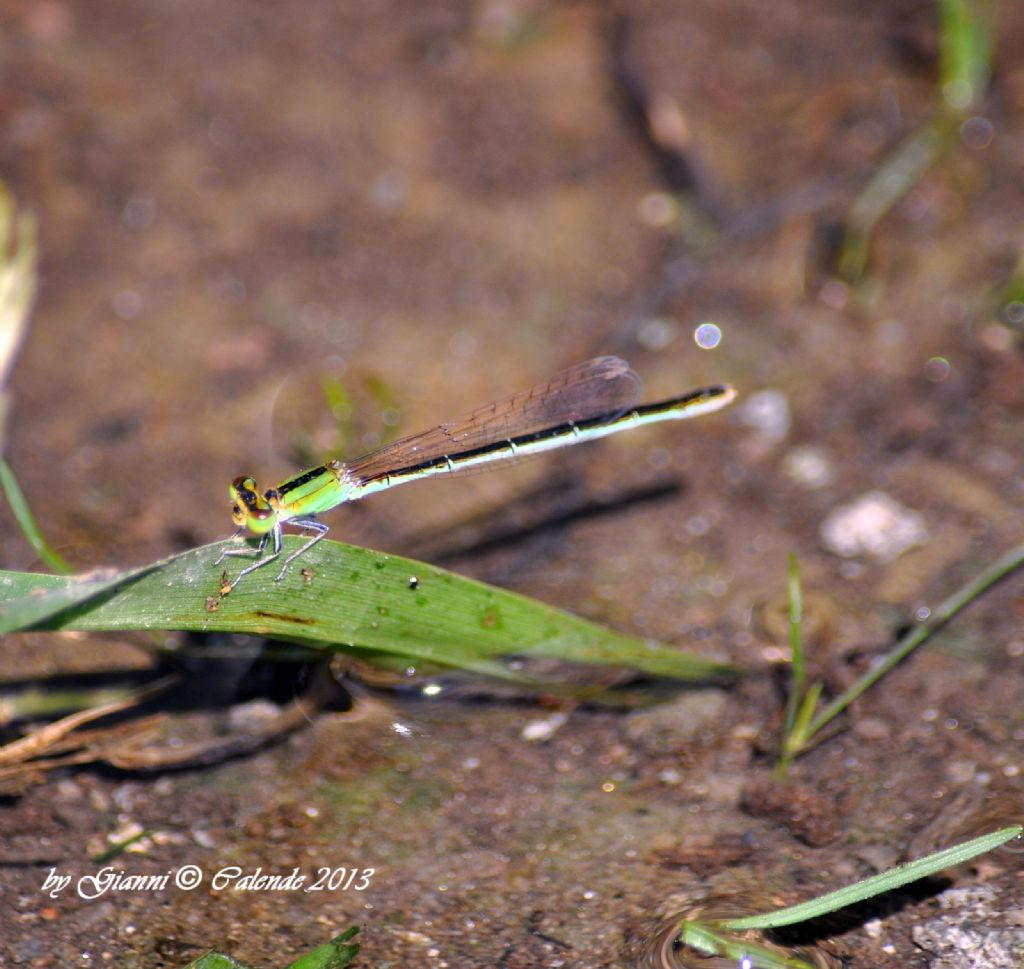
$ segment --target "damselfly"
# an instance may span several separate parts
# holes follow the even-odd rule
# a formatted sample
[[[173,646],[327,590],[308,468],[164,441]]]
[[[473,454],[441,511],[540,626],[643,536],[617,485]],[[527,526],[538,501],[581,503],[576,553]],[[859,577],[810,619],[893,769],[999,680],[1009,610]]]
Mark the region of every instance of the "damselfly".
[[[454,473],[592,440],[650,423],[689,418],[721,409],[737,395],[729,385],[711,386],[659,402],[637,405],[641,382],[625,361],[613,356],[598,357],[561,372],[540,385],[475,410],[463,418],[402,439],[347,464],[336,460],[306,471],[261,494],[253,477],[240,476],[231,483],[232,517],[240,531],[260,536],[255,561],[222,589],[229,593],[244,576],[275,561],[282,553],[282,525],[289,524],[312,535],[303,546],[287,557],[276,579],[283,579],[289,565],[327,535],[328,527],[314,516],[340,505],[395,486],[439,474]],[[217,560],[218,565],[225,557],[254,554],[251,549],[225,549]]]

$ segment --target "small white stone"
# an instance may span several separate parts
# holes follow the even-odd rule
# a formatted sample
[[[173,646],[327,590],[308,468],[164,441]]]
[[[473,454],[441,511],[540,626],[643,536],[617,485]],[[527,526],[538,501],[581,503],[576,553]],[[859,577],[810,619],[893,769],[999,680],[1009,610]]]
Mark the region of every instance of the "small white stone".
[[[812,446],[800,446],[790,450],[783,459],[783,472],[796,483],[810,489],[818,489],[831,485],[835,476],[834,468],[827,454],[820,448]]]
[[[918,512],[903,507],[882,491],[871,491],[849,504],[836,509],[823,522],[820,529],[821,540],[828,551],[845,558],[867,555],[881,562],[892,561],[912,546],[924,544],[929,537],[923,518]]]
[[[743,424],[755,430],[762,439],[772,443],[783,440],[788,433],[791,425],[789,402],[785,394],[776,389],[765,389],[749,395],[740,406],[739,413]]]
[[[545,742],[551,739],[554,735],[566,722],[568,718],[567,713],[557,712],[548,717],[531,721],[522,728],[521,735],[521,740],[535,742]]]

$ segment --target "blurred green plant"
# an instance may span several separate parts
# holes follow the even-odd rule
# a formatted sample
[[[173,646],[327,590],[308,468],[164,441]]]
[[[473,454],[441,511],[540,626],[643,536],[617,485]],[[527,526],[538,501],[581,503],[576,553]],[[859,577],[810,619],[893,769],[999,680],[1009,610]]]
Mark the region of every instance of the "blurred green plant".
[[[978,108],[987,91],[999,15],[999,0],[939,0],[939,87],[941,102],[935,118],[907,136],[883,163],[850,207],[838,260],[840,276],[852,282],[859,280],[865,272],[872,235],[880,221],[938,159],[956,143],[959,127],[968,115]]]
[[[1015,335],[1018,346],[1024,345],[1024,253],[1017,260],[1008,280],[999,295],[1000,317],[1001,321]]]
[[[945,104],[955,120],[959,120],[978,107],[986,92],[991,75],[991,65],[999,15],[999,0],[939,0],[940,22],[939,40],[940,52],[940,85]]]
[[[36,221],[30,212],[18,212],[14,199],[4,185],[0,182],[0,389],[5,391],[14,362],[26,332],[37,285],[36,262],[37,256]],[[1,400],[5,409],[0,410],[0,428],[6,415],[6,395]]]
[[[393,390],[380,378],[370,374],[352,386],[336,374],[311,371],[289,377],[278,391],[272,418],[275,447],[296,467],[311,467],[331,459],[345,460],[387,444],[395,437],[400,421],[400,409]]]
[[[358,933],[358,927],[351,927],[325,944],[301,956],[287,965],[286,969],[345,969],[350,966],[360,950],[360,944],[352,941]],[[190,963],[184,969],[255,969],[251,964],[240,961],[229,955],[212,950]]]

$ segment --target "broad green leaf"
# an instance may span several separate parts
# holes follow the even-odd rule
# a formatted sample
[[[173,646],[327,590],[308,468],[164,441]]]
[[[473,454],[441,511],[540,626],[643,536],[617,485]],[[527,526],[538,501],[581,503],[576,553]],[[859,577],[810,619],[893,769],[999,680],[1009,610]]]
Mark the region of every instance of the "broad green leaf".
[[[534,600],[415,561],[326,540],[295,561],[282,581],[275,582],[276,566],[250,574],[227,597],[219,594],[225,567],[213,564],[226,542],[203,547],[125,574],[88,579],[0,571],[0,633],[24,629],[124,630],[147,629],[250,633],[366,655],[385,654],[414,663],[427,663],[519,679],[497,660],[508,655],[553,657],[576,662],[628,667],[648,674],[687,680],[729,677],[739,672],[730,666],[684,653],[668,646],[624,635]],[[299,549],[302,539],[291,536],[285,539],[285,553]],[[225,560],[231,576],[241,567],[238,558]]]

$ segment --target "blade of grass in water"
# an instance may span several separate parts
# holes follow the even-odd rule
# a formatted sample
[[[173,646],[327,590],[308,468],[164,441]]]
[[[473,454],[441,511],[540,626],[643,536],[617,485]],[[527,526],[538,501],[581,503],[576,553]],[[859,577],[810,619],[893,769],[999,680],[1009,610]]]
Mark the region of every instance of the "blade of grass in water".
[[[776,768],[776,775],[781,778],[785,776],[793,759],[804,747],[808,739],[808,729],[817,707],[822,690],[822,683],[816,683],[806,687],[806,659],[802,635],[803,605],[802,585],[796,555],[790,554],[788,568],[788,587],[791,663],[792,671],[782,736],[780,758]]]
[[[927,170],[958,140],[960,123],[979,106],[988,88],[994,42],[998,32],[999,0],[939,0],[939,38],[941,57],[939,84],[944,111],[912,133],[882,162],[874,176],[850,208],[839,263],[840,275],[851,281],[858,281],[864,274],[871,239],[878,224],[919,181]]]
[[[766,914],[736,919],[723,920],[720,925],[734,931],[768,929],[791,925],[818,917],[898,888],[917,880],[955,866],[995,848],[1020,835],[1022,830],[1021,825],[1015,825],[976,838],[897,867],[815,899]]]
[[[793,731],[804,690],[806,673],[801,629],[802,625],[802,588],[798,563],[795,555],[791,553],[788,560],[788,588],[790,641],[792,674],[785,718],[784,735],[789,736]]]
[[[0,484],[13,515],[23,534],[36,553],[49,568],[55,572],[68,575],[72,570],[68,564],[47,542],[10,467],[4,459],[0,456]]]
[[[940,604],[928,619],[910,630],[881,661],[871,667],[868,671],[817,715],[807,729],[807,739],[811,738],[862,694],[897,665],[915,649],[950,622],[958,613],[988,589],[1009,575],[1024,564],[1024,543],[1010,551],[982,573]]]
[[[735,960],[736,964],[758,969],[813,969],[812,963],[798,956],[787,956],[734,933],[774,929],[811,920],[904,886],[909,883],[947,869],[995,848],[1022,834],[1021,825],[1014,825],[932,854],[806,902],[767,913],[732,919],[683,920],[679,925],[679,942],[706,955]]]
[[[959,116],[977,108],[988,87],[993,45],[998,24],[999,0],[940,0],[940,28],[939,33],[940,55],[940,80],[943,96],[949,108]]]
[[[332,541],[322,542],[303,559],[304,567],[276,583],[270,574],[255,573],[229,596],[220,597],[221,571],[212,564],[225,543],[202,547],[123,575],[82,579],[0,571],[0,632],[25,629],[229,631],[269,636],[367,656],[378,652],[409,661],[470,670],[504,678],[523,679],[498,660],[509,655],[553,657],[575,662],[627,667],[647,674],[690,680],[729,677],[739,672],[733,667],[619,633],[534,600],[414,561]],[[285,544],[298,548],[303,539],[289,536]]]

